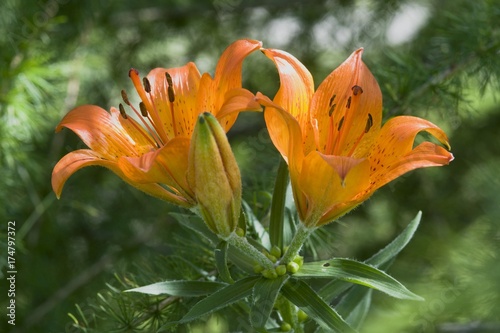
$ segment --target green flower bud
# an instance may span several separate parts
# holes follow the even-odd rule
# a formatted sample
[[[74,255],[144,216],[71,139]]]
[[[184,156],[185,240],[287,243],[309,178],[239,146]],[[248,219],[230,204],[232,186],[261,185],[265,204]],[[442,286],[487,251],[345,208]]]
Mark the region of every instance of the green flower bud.
[[[223,239],[227,238],[237,227],[241,207],[241,179],[239,169],[224,131],[215,117],[206,112],[199,115],[191,141],[188,164],[187,181],[195,194],[198,204],[197,209],[209,228]]]
[[[278,276],[282,276],[282,275],[286,274],[287,270],[287,269],[286,265],[278,265],[275,269],[276,272]]]
[[[304,262],[304,260],[303,256],[298,255],[294,257],[293,262],[297,263],[300,266],[302,266]]]
[[[290,324],[286,322],[283,322],[280,326],[281,331],[284,332],[289,332],[292,328]]]
[[[276,279],[278,275],[277,274],[275,270],[276,269],[267,269],[263,271],[262,270],[262,274],[265,278],[270,279]]]
[[[303,310],[299,309],[297,313],[298,318],[299,322],[303,322],[308,319],[308,316]]]
[[[299,271],[300,267],[297,263],[292,261],[287,264],[287,271],[293,274]]]
[[[272,247],[270,251],[270,254],[277,258],[281,257],[281,253],[282,255],[281,249],[277,246],[276,245]]]

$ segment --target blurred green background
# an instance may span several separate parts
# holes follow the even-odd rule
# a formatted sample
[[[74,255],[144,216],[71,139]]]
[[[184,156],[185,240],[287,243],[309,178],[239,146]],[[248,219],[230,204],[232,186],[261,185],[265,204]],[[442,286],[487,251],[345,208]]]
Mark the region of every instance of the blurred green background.
[[[49,186],[52,168],[65,153],[85,147],[70,130],[55,134],[53,130],[63,115],[79,104],[95,104],[107,109],[121,102],[120,89],[133,90],[127,74],[132,66],[144,75],[153,67],[177,67],[194,60],[201,72],[212,72],[220,53],[234,40],[247,37],[264,41],[264,46],[283,49],[297,56],[314,75],[316,86],[356,48],[365,47],[364,60],[382,86],[385,118],[406,113],[428,118],[448,132],[455,159],[450,166],[414,171],[383,188],[358,209],[326,228],[328,237],[321,242],[325,254],[365,259],[391,240],[422,209],[423,221],[413,240],[389,272],[415,292],[426,298],[425,302],[400,301],[375,293],[374,303],[362,332],[500,332],[500,144],[499,140],[500,0],[317,1],[277,0],[268,1],[218,0],[125,1],[5,0],[0,5],[0,237],[2,276],[0,286],[0,332],[66,332],[151,331],[134,325],[134,311],[120,311],[121,303],[132,302],[137,309],[148,307],[147,299],[112,293],[127,277],[143,284],[195,274],[197,267],[211,262],[209,249],[180,227],[168,213],[178,209],[136,191],[106,169],[86,168],[70,178],[59,201]],[[243,114],[229,133],[244,179],[244,196],[259,217],[265,219],[279,156],[268,139],[261,114]],[[244,87],[273,96],[279,84],[272,63],[257,52],[244,61]],[[7,324],[6,237],[7,221],[16,221],[16,327]],[[75,320],[88,329],[76,329]]]

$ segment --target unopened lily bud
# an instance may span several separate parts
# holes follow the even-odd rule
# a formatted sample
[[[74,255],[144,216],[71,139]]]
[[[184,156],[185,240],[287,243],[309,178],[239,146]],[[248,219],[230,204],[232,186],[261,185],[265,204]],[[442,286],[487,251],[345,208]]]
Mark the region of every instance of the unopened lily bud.
[[[240,213],[241,199],[241,178],[238,166],[224,131],[215,117],[206,112],[199,115],[192,138],[190,147],[187,178],[189,185],[195,193],[199,211],[206,224],[211,230],[222,238],[227,238],[236,229]]]

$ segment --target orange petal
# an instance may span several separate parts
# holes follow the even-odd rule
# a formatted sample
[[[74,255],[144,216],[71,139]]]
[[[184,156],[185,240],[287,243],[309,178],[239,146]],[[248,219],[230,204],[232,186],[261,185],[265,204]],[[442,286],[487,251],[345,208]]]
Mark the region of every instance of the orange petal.
[[[367,160],[360,160],[348,162],[344,158],[340,158],[332,156],[323,156],[318,152],[311,152],[304,160],[299,183],[300,189],[304,194],[307,199],[307,205],[308,209],[303,223],[309,226],[316,226],[327,223],[345,213],[345,207],[341,210],[338,209],[343,203],[352,202],[351,210],[358,204],[353,202],[358,193],[366,188],[369,183],[368,170],[369,172],[369,164]],[[350,164],[349,170],[342,179],[337,170],[345,170],[345,164]]]
[[[106,160],[101,155],[91,150],[84,149],[80,150],[74,151],[64,156],[55,166],[52,173],[52,187],[58,199],[62,192],[65,183],[70,176],[81,168],[88,166],[100,166],[105,167],[111,170],[129,184],[150,195],[183,207],[191,207],[192,205],[183,198],[175,195],[166,190],[157,184],[142,184],[134,183],[123,174],[118,166],[115,162]]]
[[[267,128],[272,141],[275,146],[288,164],[291,172],[295,171],[300,172],[300,168],[304,154],[302,142],[302,130],[297,120],[290,114],[284,110],[278,105],[265,96],[257,92],[257,100],[266,107],[264,114]]]
[[[190,202],[194,196],[187,183],[186,176],[188,161],[189,143],[189,139],[182,137],[178,137],[171,140],[164,147],[148,153],[136,158],[125,157],[118,159],[118,166],[126,176],[136,183],[158,183],[167,185],[174,191],[181,194]]]
[[[125,129],[120,122],[116,113],[112,115],[100,107],[92,105],[85,105],[76,108],[69,112],[62,120],[56,128],[56,131],[60,131],[64,126],[77,134],[87,146],[103,157],[110,160],[116,159],[119,156],[138,156],[140,151],[144,151],[144,139],[137,142],[132,138],[142,137],[142,133],[131,128]]]
[[[153,100],[151,114],[155,123],[161,127],[169,139],[178,136],[191,136],[197,116],[202,110],[197,109],[197,97],[200,81],[200,74],[194,63],[190,62],[184,66],[170,69],[162,68],[153,69],[147,76],[150,82]],[[173,103],[169,102],[168,83],[166,77],[167,71],[172,80],[174,99]]]
[[[213,114],[219,119],[220,117],[218,114],[225,101],[225,94],[229,91],[233,89],[242,87],[242,65],[244,60],[248,55],[262,46],[261,42],[253,40],[242,39],[233,43],[224,51],[219,60],[216,68],[213,80],[208,73],[203,74],[201,79],[198,105],[198,109],[204,112],[209,112]],[[237,117],[237,113],[227,116],[221,124],[227,133]]]
[[[306,152],[313,150],[314,138],[312,135],[309,116],[309,107],[314,91],[314,84],[313,79],[310,73],[304,65],[292,55],[284,51],[272,49],[263,49],[263,53],[275,63],[280,77],[280,87],[273,101],[291,114],[298,122],[303,130],[302,134],[306,149]]]
[[[139,155],[147,152],[157,145],[156,143],[149,133],[136,120],[129,116],[125,119],[115,107],[111,107],[110,112],[112,118],[119,122],[132,141],[134,142],[134,147],[136,151]]]
[[[363,157],[371,147],[379,131],[382,118],[382,96],[379,86],[374,77],[361,59],[363,49],[359,49],[353,53],[321,83],[316,92],[311,103],[311,117],[315,133],[316,146],[322,153],[338,155],[348,155],[356,157]]]
[[[438,166],[445,165],[453,160],[453,155],[449,152],[436,144],[428,142],[424,142],[417,147],[413,148],[414,140],[417,134],[422,131],[428,132],[438,139],[442,143],[449,148],[448,139],[446,135],[439,127],[428,121],[417,117],[405,116],[400,116],[391,119],[383,126],[376,144],[368,157],[370,161],[373,186],[371,190],[373,191],[403,174],[413,169],[430,166]]]
[[[365,160],[366,159],[359,159],[346,156],[342,156],[326,155],[320,153],[320,155],[337,173],[341,179],[341,183],[345,186],[345,180],[348,174],[352,169]],[[366,174],[365,178],[368,178]]]
[[[230,91],[226,93],[225,102],[217,114],[217,118],[220,123],[224,123],[224,117],[236,113],[244,111],[262,111],[262,106],[256,99],[255,95],[249,91],[245,89],[241,88],[237,88]]]

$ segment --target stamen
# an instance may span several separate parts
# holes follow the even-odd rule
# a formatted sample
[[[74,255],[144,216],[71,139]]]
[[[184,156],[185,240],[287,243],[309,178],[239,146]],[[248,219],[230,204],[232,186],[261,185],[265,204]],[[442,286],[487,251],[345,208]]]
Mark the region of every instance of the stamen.
[[[167,87],[169,102],[172,103],[175,101],[175,96],[173,86],[173,82],[171,77],[169,73],[167,72],[165,72],[165,74],[167,82],[168,87]]]
[[[340,131],[343,125],[344,121],[344,116],[340,119],[338,127],[338,131]]]
[[[153,141],[145,132],[144,129],[139,126],[132,118],[129,119],[124,108],[123,104],[119,103],[119,110],[121,115],[125,120],[129,120],[129,122],[132,126],[136,128],[139,133],[141,133],[152,146],[157,146],[157,147],[161,146],[161,142],[154,132],[151,131],[151,129],[145,121],[141,118],[142,121],[146,128],[153,137]],[[137,110],[132,106],[131,107],[136,114],[138,114]]]
[[[336,106],[336,104],[335,104],[331,105],[331,106],[329,110],[329,117],[331,117],[333,113]]]
[[[124,119],[128,119],[128,117],[124,108],[123,104],[120,103],[119,106],[119,110],[121,115]]]
[[[329,106],[332,106],[334,100],[336,96],[336,94],[334,94],[331,98],[329,102]]]
[[[173,83],[171,75],[167,72],[165,72],[165,74],[168,86],[173,86]]]
[[[143,80],[144,90],[145,88],[146,93],[151,93],[151,86],[149,81],[147,77],[144,77]]]
[[[144,117],[148,117],[148,112],[144,103],[142,102],[140,102],[139,105],[141,113],[142,116]]]
[[[123,100],[125,104],[130,106],[130,103],[127,95],[125,91],[123,90],[121,90],[121,95]]]
[[[373,119],[371,114],[369,112],[368,117],[365,129],[365,133],[369,133],[368,132],[373,125]]]
[[[175,117],[174,105],[175,97],[173,86],[173,81],[171,75],[167,72],[165,72],[165,76],[167,81],[167,88],[168,96],[170,104],[170,109],[171,113],[172,123],[174,135],[176,135],[181,134],[177,132]]]
[[[363,93],[363,89],[359,86],[358,85],[354,85],[352,88],[353,93],[356,97],[358,94],[359,93]]]

